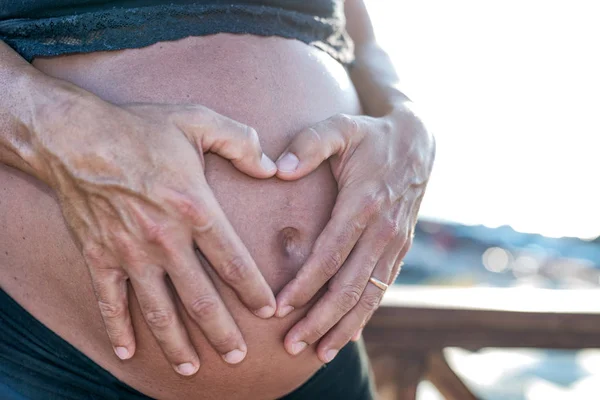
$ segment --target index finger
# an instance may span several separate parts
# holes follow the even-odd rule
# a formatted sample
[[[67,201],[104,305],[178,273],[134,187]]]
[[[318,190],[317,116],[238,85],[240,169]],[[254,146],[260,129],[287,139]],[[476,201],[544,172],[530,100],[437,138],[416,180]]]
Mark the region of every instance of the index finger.
[[[212,192],[208,189],[204,191],[202,198],[203,210],[210,210],[210,214],[203,223],[196,223],[194,228],[193,235],[194,240],[204,256],[222,279],[235,290],[241,300],[253,313],[262,318],[269,318],[275,314],[275,300],[272,290],[267,283],[247,249],[225,216]]]
[[[185,246],[185,248],[171,254],[171,264],[168,269],[170,278],[185,308],[194,321],[199,325],[208,341],[221,355],[227,363],[234,364],[241,362],[246,355],[247,347],[235,322],[212,283],[207,273],[202,267],[198,258],[190,246]]]
[[[304,266],[299,271],[296,277],[285,286],[277,297],[277,317],[284,317],[296,308],[301,307],[308,303],[328,280],[333,277],[344,263],[364,231],[370,218],[379,207],[376,201],[370,198],[357,201],[355,196],[350,196],[351,201],[346,199],[345,190],[341,190],[330,220],[316,241],[312,252]]]

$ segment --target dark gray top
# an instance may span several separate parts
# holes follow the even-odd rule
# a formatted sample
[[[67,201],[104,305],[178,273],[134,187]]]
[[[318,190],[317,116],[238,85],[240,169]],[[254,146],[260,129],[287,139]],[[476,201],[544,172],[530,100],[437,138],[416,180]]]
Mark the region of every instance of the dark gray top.
[[[175,40],[190,36],[200,36],[221,33],[251,34],[263,36],[276,36],[295,39],[322,49],[344,64],[350,63],[353,59],[352,43],[345,29],[345,20],[342,0],[169,0],[0,0],[0,40],[4,41],[30,62],[34,57],[144,47],[160,41]]]

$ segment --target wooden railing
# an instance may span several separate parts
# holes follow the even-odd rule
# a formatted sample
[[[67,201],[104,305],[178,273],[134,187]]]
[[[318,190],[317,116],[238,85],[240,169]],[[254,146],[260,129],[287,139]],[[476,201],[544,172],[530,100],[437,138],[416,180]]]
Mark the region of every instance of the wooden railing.
[[[477,399],[448,365],[441,351],[446,347],[461,347],[474,350],[485,347],[512,347],[577,349],[584,348],[600,348],[600,289],[577,290],[513,289],[485,288],[437,288],[410,286],[393,286],[388,289],[381,306],[365,329],[364,336],[372,363],[380,399],[415,399],[417,384],[425,378],[433,384],[447,400]]]

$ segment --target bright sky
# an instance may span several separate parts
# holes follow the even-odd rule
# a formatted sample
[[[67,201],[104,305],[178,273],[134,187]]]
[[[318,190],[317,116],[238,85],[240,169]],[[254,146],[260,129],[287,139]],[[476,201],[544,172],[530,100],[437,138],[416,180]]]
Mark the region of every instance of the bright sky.
[[[401,77],[405,91],[423,110],[430,127],[436,136],[438,147],[436,163],[420,215],[464,223],[494,226],[509,224],[519,231],[540,233],[550,236],[577,236],[588,238],[600,235],[600,25],[600,5],[597,1],[489,0],[366,0],[379,41],[390,54]]]

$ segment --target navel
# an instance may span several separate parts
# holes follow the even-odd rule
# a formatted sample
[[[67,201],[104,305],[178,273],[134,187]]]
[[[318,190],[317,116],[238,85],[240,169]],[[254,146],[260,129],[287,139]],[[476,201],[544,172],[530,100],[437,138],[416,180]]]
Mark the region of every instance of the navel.
[[[298,229],[291,227],[286,227],[280,230],[279,239],[284,255],[295,261],[301,262],[304,260],[304,256],[305,250],[302,245],[302,240],[300,231]]]

